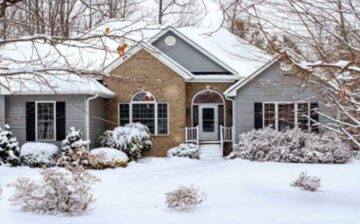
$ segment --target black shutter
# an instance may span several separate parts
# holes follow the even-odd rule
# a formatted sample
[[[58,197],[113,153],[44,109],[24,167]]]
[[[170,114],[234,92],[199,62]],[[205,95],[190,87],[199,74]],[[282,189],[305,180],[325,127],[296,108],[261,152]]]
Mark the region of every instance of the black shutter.
[[[263,127],[263,113],[262,115],[263,108],[263,104],[261,103],[254,103],[254,128],[257,129],[262,129]]]
[[[35,125],[35,102],[26,102],[26,140],[29,141],[35,141],[35,132],[36,134]]]
[[[316,126],[312,126],[316,123],[312,120],[316,120],[314,121],[319,122],[319,115],[316,111],[319,107],[319,103],[310,103],[310,111],[311,123],[310,121],[311,125],[311,132],[318,133],[319,133],[319,128],[316,124]]]
[[[65,117],[66,112],[65,102],[56,102],[56,139],[57,141],[61,141],[65,139],[66,133],[66,115]]]
[[[199,113],[198,108],[199,110],[198,105],[193,105],[193,112],[192,110],[193,114],[193,119],[192,117],[193,121],[193,127],[195,127],[199,125],[198,117]]]

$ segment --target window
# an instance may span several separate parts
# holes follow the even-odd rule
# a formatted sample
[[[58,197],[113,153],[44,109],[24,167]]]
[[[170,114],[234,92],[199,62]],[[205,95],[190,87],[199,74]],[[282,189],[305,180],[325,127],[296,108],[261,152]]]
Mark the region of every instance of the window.
[[[36,102],[36,116],[35,114],[36,120],[36,140],[45,141],[55,141],[56,138],[55,133],[56,128],[55,125],[55,110],[56,112],[55,106],[55,102],[43,102],[39,101],[41,102]]]
[[[150,132],[155,135],[168,134],[168,103],[157,103],[155,97],[151,93],[142,91],[135,94],[132,98],[130,103],[120,103],[118,108],[119,114],[119,125],[123,126],[129,123],[138,122],[143,124],[148,127]]]
[[[310,120],[312,119],[318,121],[319,117],[314,108],[318,108],[318,103],[301,102],[290,103],[292,102],[275,102],[273,103],[263,103],[263,109],[262,114],[263,126],[266,127],[270,126],[277,130],[284,130],[284,129],[297,127],[304,131],[310,132],[318,132],[318,127],[314,126],[314,122]],[[308,118],[311,117],[311,119]]]

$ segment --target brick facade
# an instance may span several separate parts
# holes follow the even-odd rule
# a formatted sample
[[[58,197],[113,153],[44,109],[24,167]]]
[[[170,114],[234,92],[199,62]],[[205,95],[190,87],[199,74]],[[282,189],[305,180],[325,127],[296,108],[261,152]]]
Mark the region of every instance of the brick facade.
[[[153,56],[144,50],[142,50],[130,58],[113,71],[110,76],[105,79],[105,83],[110,89],[116,93],[116,97],[108,102],[107,107],[107,119],[109,122],[108,128],[111,129],[117,126],[118,120],[118,103],[123,102],[129,102],[134,93],[141,90],[148,91],[152,93],[156,98],[157,102],[165,102],[169,104],[169,134],[162,136],[153,136],[153,145],[152,156],[165,156],[168,149],[184,142],[185,138],[185,126],[191,126],[191,100],[196,93],[207,88],[220,92],[224,92],[232,83],[186,83],[182,77],[177,74]],[[230,101],[226,101],[226,122],[227,126],[232,126],[232,106]]]

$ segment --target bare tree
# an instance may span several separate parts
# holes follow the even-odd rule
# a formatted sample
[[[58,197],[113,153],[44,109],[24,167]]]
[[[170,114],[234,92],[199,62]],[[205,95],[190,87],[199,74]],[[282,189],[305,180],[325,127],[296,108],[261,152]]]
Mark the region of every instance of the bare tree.
[[[327,117],[331,121],[327,124],[319,124],[337,133],[352,142],[360,150],[360,25],[360,2],[351,0],[268,0],[250,0],[246,1],[230,0],[222,3],[225,14],[224,18],[230,18],[231,22],[236,23],[240,21],[255,25],[255,29],[263,39],[263,49],[279,55],[284,62],[294,67],[303,76],[303,83],[319,93],[326,105],[332,110],[336,108],[339,116],[333,117],[319,111],[320,115]],[[234,7],[236,7],[236,13],[234,13]]]

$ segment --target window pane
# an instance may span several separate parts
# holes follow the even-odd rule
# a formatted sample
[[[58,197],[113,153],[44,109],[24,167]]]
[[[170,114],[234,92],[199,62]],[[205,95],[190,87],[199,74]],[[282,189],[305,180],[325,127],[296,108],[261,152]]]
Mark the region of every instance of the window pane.
[[[205,132],[214,132],[215,130],[215,113],[214,108],[203,108],[202,111],[202,131]]]
[[[120,126],[125,126],[125,125],[130,123],[129,105],[129,104],[125,103],[127,104],[119,104],[119,122]]]
[[[167,134],[168,132],[168,105],[166,104],[158,104],[158,134]]]
[[[278,130],[281,130],[279,131],[289,128],[293,128],[294,126],[294,104],[279,104],[278,107]]]
[[[132,104],[132,108],[133,108],[132,112],[133,118],[133,122],[138,122],[142,124],[147,126],[152,134],[155,134],[155,115],[154,104]]]
[[[308,112],[309,108],[308,107],[308,103],[299,103],[298,106],[298,127],[302,130],[306,132],[310,131],[309,130],[309,120],[307,116],[308,116]]]
[[[132,101],[155,101],[155,100],[151,93],[149,92],[140,92],[138,93],[133,97]]]
[[[55,108],[54,103],[38,103],[37,106],[37,139],[40,140],[54,140],[55,136],[54,121],[55,116],[55,112],[54,110]]]
[[[275,104],[264,104],[264,121],[265,127],[271,126],[269,127],[275,128]]]

